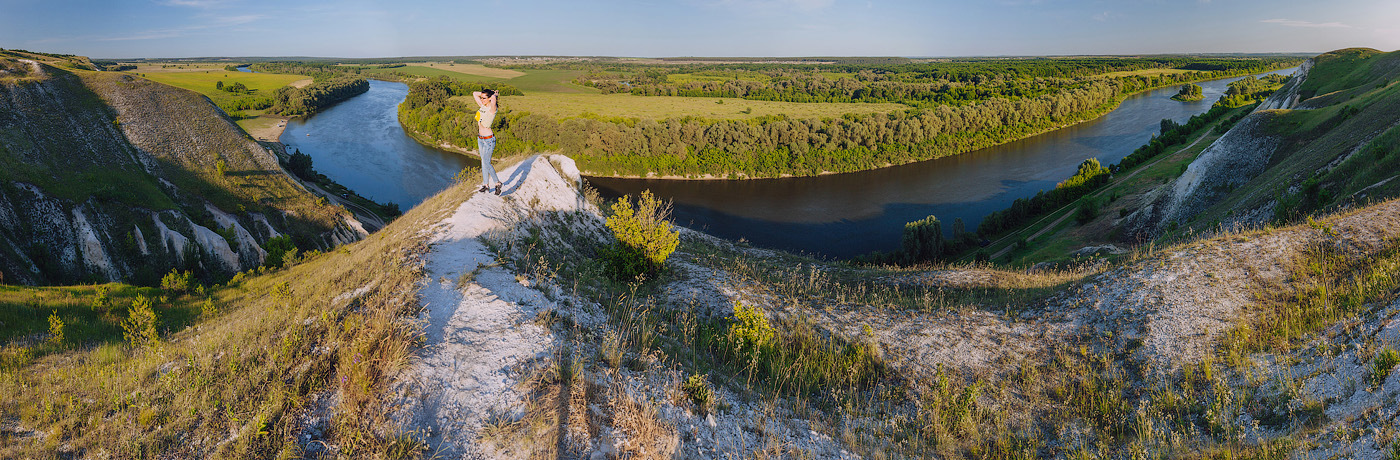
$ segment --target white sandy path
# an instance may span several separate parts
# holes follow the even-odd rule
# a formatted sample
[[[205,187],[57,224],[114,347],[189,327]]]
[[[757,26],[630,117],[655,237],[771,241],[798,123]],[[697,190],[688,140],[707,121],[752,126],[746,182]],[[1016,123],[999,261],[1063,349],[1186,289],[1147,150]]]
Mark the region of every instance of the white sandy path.
[[[552,352],[556,339],[550,331],[534,323],[538,311],[555,306],[538,291],[523,286],[508,269],[492,266],[494,257],[481,240],[488,232],[514,229],[514,223],[531,211],[574,211],[589,207],[577,190],[578,174],[572,160],[561,156],[551,156],[569,178],[562,177],[545,156],[535,156],[499,172],[507,187],[502,196],[478,192],[458,207],[454,214],[436,226],[427,260],[423,297],[426,344],[417,359],[398,381],[404,402],[403,416],[408,427],[426,430],[431,450],[449,459],[481,453],[477,433],[485,419],[496,416],[518,414],[524,396],[515,390],[524,366]],[[458,289],[458,278],[480,268],[473,281]]]

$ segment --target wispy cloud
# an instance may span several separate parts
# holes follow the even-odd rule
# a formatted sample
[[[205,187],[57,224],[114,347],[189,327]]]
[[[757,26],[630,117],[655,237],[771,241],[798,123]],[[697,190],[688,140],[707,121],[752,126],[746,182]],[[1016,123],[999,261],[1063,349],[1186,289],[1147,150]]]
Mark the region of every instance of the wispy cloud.
[[[235,16],[224,16],[210,17],[206,22],[173,28],[152,29],[121,35],[96,38],[100,41],[123,41],[159,39],[181,37],[194,32],[242,25],[262,19],[263,15],[239,15]]]
[[[1107,21],[1111,15],[1109,11],[1105,11],[1101,13],[1093,15],[1092,18],[1093,20],[1101,22]]]
[[[1352,28],[1349,25],[1338,22],[1317,23],[1308,21],[1285,19],[1269,19],[1260,21],[1264,23],[1270,23],[1290,27],[1321,28]]]
[[[202,8],[206,9],[221,6],[224,4],[228,3],[228,0],[157,0],[157,3],[166,6],[187,7]]]

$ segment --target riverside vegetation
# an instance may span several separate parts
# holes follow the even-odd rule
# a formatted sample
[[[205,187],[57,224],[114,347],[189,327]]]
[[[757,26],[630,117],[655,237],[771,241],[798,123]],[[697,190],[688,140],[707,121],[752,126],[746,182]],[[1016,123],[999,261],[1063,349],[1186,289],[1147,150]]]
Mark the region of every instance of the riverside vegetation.
[[[813,65],[784,64],[666,65],[644,64],[552,64],[520,68],[523,72],[569,69],[584,73],[574,81],[606,92],[630,93],[627,99],[596,99],[599,104],[646,104],[648,99],[674,97],[734,98],[730,102],[775,101],[790,104],[900,103],[904,108],[882,112],[850,113],[837,117],[808,118],[779,114],[738,120],[677,115],[657,118],[605,117],[586,112],[564,117],[515,111],[506,103],[499,121],[502,149],[563,149],[575,153],[581,168],[592,174],[625,176],[744,177],[774,177],[864,170],[957,154],[1009,141],[1097,117],[1115,107],[1127,95],[1150,88],[1276,69],[1298,62],[1291,58],[1155,58],[1009,60],[932,63]],[[400,119],[408,129],[422,133],[446,133],[474,109],[441,93],[425,97],[427,103],[400,108]],[[455,140],[430,135],[432,142]],[[1146,69],[1162,71],[1158,73],[1132,72]]]
[[[0,287],[1,318],[0,391],[13,396],[0,402],[0,457],[409,458],[456,456],[506,458],[1146,458],[1386,458],[1400,453],[1396,340],[1400,342],[1400,202],[1386,172],[1356,165],[1392,161],[1395,88],[1395,54],[1349,50],[1317,57],[1299,90],[1317,93],[1292,108],[1245,115],[1222,137],[1282,135],[1282,157],[1176,222],[1181,227],[1208,222],[1223,208],[1257,219],[1259,227],[1222,227],[1213,235],[1167,232],[1114,260],[1062,269],[1027,270],[997,265],[859,266],[746,247],[667,224],[662,203],[607,206],[581,182],[571,160],[558,156],[502,159],[502,172],[520,180],[506,196],[474,193],[479,174],[467,169],[457,183],[366,239],[310,255],[283,256],[283,267],[256,269],[215,284],[173,270],[155,286]],[[446,364],[457,380],[489,379],[511,393],[404,393],[400,380],[436,363],[423,358],[449,346],[469,363],[494,344],[530,341],[544,345],[484,366]],[[1278,220],[1255,216],[1260,190],[1299,194],[1316,172],[1318,196],[1336,196]],[[481,406],[483,411],[450,413],[462,436],[436,436],[456,426],[394,417],[402,401]],[[639,280],[609,269],[605,253],[619,246],[655,249],[651,275]],[[456,242],[433,240],[438,233],[494,227],[459,244],[487,248],[483,258],[455,252]],[[428,317],[423,292],[444,290],[465,302],[446,309],[449,318]],[[509,320],[499,328],[481,315],[496,308]],[[1197,127],[1209,135],[1236,111]],[[1210,177],[1204,152],[1190,177]],[[628,244],[629,235],[655,235],[657,244]],[[1142,165],[1185,154],[1168,149]]]

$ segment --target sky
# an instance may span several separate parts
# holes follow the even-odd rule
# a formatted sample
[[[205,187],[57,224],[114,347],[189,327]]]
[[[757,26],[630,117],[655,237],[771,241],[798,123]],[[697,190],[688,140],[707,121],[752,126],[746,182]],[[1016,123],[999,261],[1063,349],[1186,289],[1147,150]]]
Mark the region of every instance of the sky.
[[[394,57],[407,56],[544,55],[664,57],[679,56],[992,56],[1274,52],[1321,52],[1350,47],[1369,47],[1387,51],[1400,49],[1400,0],[639,0],[594,1],[586,0],[379,1],[367,0],[0,0],[0,48],[75,54],[99,58],[243,56]]]

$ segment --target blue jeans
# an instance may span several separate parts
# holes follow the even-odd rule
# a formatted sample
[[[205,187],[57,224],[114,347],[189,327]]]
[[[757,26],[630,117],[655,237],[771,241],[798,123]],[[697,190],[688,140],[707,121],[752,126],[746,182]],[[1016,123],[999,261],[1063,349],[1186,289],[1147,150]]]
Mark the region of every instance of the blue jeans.
[[[489,139],[482,139],[478,137],[479,156],[482,162],[483,186],[491,186],[493,180],[496,185],[501,183],[491,163],[491,154],[494,149],[497,140],[493,137]]]

